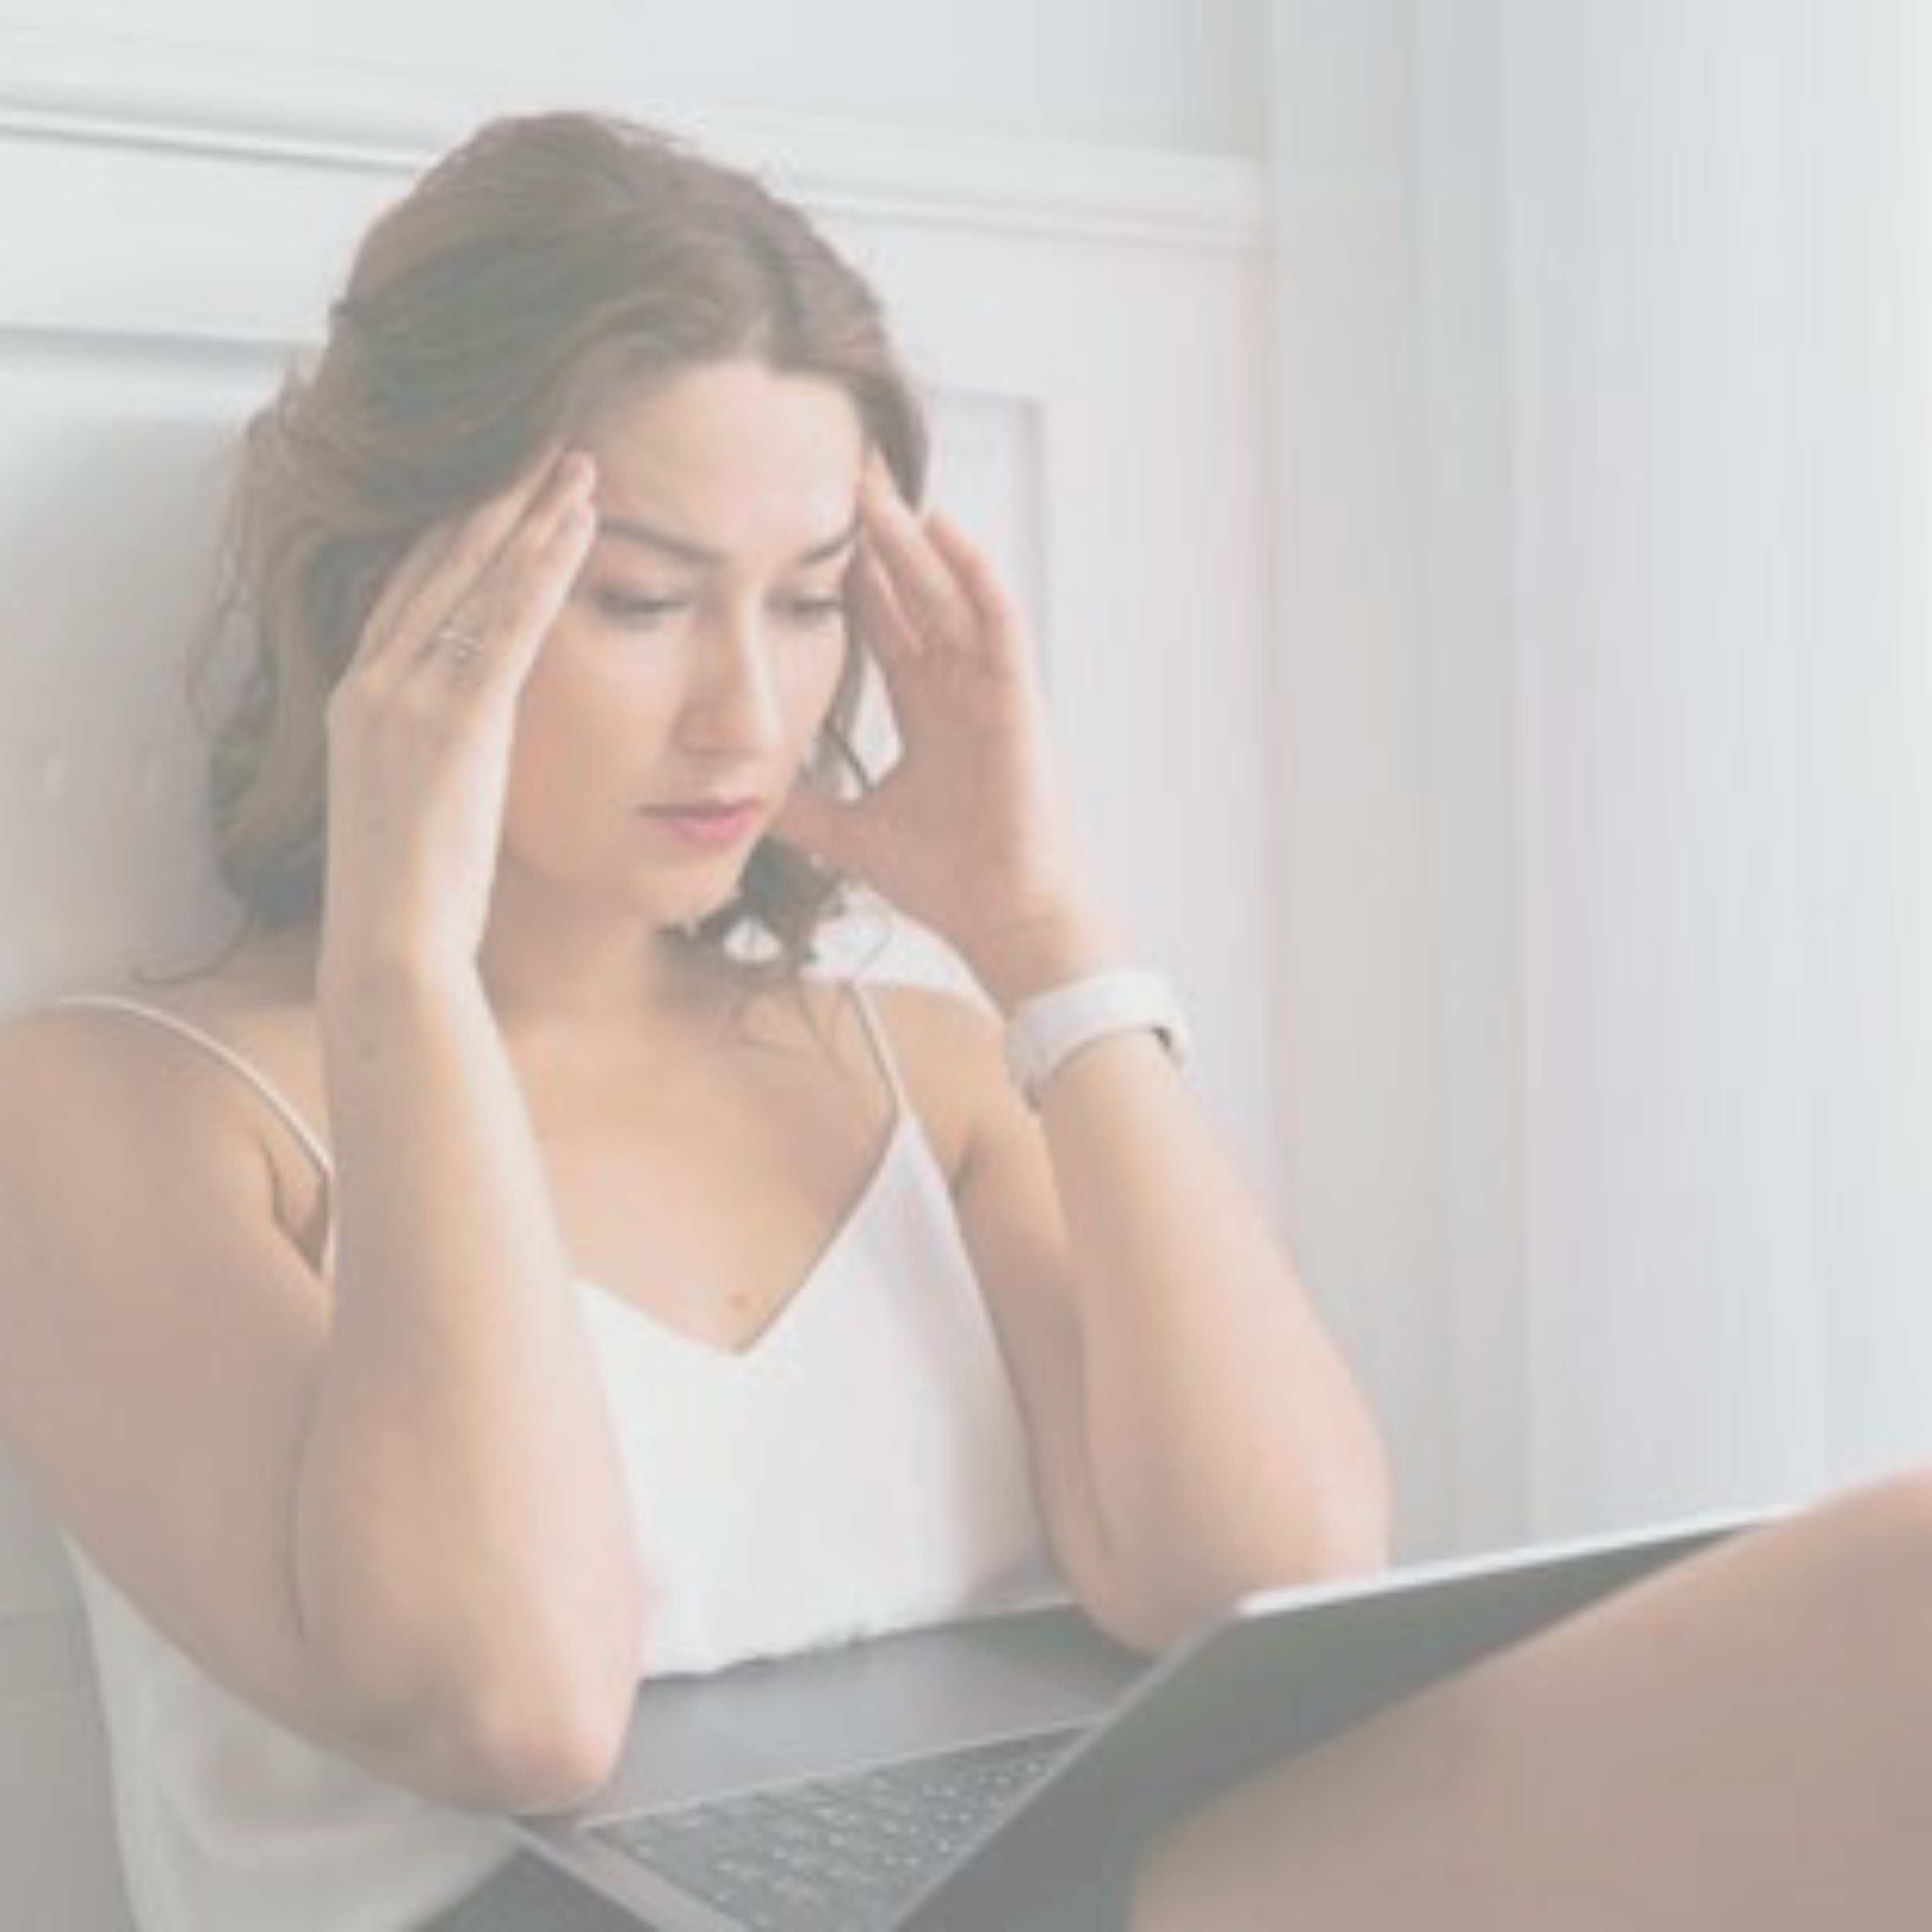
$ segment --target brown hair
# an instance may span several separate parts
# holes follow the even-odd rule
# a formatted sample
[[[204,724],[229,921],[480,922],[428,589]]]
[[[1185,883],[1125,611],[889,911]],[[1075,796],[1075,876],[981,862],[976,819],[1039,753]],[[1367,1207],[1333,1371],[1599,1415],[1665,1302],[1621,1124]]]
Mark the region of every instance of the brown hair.
[[[754,356],[777,371],[821,377],[846,390],[909,502],[922,499],[929,445],[923,412],[891,344],[878,298],[798,209],[747,174],[703,158],[676,136],[607,114],[557,112],[491,120],[430,169],[364,237],[320,353],[245,425],[195,694],[222,635],[238,632],[248,656],[239,690],[211,742],[210,811],[219,874],[247,908],[242,939],[320,914],[326,820],[326,704],[384,580],[424,528],[503,488],[552,434],[567,434],[616,388],[716,359]],[[688,933],[748,987],[797,982],[824,920],[848,904],[847,881],[769,838],[754,847],[734,896]],[[822,782],[840,761],[865,790],[873,783],[849,742],[862,694],[866,652],[854,634],[811,766]],[[776,958],[732,961],[726,943],[745,927],[777,944]]]

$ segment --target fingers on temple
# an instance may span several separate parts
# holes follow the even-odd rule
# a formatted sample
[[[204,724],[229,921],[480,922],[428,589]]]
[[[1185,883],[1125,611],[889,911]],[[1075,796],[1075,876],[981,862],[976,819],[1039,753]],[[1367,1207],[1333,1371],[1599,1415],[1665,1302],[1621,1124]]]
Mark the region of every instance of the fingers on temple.
[[[492,567],[487,614],[464,625],[484,640],[487,665],[494,674],[514,688],[519,686],[570,592],[591,540],[595,519],[572,489],[541,522],[523,526]]]
[[[982,625],[1004,631],[1014,622],[1016,612],[1004,585],[985,552],[945,512],[935,509],[929,515],[927,525],[928,539],[945,558]]]
[[[552,438],[504,489],[473,507],[426,530],[380,601],[380,628],[372,614],[371,658],[410,660],[427,634],[474,597],[486,597],[499,565],[523,545],[542,540],[559,516],[571,493],[560,460],[562,442]]]
[[[908,511],[890,509],[879,521],[880,560],[886,566],[898,605],[933,645],[956,649],[970,648],[974,617],[970,604],[953,580],[946,559],[932,542],[930,518],[914,519]]]
[[[856,601],[856,613],[865,634],[884,668],[889,670],[904,662],[918,659],[923,649],[916,628],[909,621],[877,556],[862,542],[853,566],[854,587]]]

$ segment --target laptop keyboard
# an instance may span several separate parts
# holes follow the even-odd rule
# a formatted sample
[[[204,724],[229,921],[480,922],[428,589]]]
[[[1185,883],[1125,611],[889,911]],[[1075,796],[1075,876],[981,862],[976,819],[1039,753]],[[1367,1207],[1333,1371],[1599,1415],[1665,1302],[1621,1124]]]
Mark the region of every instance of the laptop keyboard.
[[[756,1932],[853,1932],[890,1924],[935,1870],[1007,1812],[1088,1727],[1078,1725],[766,1789],[592,1826],[591,1834]]]

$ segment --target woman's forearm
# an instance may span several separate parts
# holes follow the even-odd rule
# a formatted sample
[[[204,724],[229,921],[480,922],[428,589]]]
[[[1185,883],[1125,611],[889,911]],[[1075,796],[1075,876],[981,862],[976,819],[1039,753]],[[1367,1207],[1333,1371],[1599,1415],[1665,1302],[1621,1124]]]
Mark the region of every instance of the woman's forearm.
[[[632,1516],[596,1362],[568,1287],[569,1270],[523,1097],[478,977],[391,966],[328,970],[319,992],[338,1193],[334,1327],[307,1441],[297,1510],[296,1595],[305,1631],[320,1655],[376,1711],[458,1714],[484,1740],[604,1712],[620,1724],[634,1682],[643,1610]]]
[[[1378,1567],[1387,1561],[1391,1496],[1384,1452],[1375,1420],[1258,1205],[1239,1178],[1190,1088],[1150,1031],[1112,1034],[1078,1051],[1044,1085],[1040,1108],[1067,1234],[1079,1324],[1092,1486],[1126,1596],[1141,1607],[1142,1625],[1162,1638],[1180,1634],[1242,1591]],[[1034,992],[1122,962],[1124,954],[1108,922],[1088,915],[974,964],[1004,1012]]]
[[[1214,1144],[1194,1099],[1155,1038],[1145,1031],[1114,1036],[1084,1050],[1047,1086],[1041,1108],[1069,1232],[1079,1316],[1094,1492],[1128,1586],[1161,1631],[1178,1635],[1241,1592],[1378,1567],[1387,1560],[1390,1499],[1384,1450],[1366,1406],[1262,1214]]]

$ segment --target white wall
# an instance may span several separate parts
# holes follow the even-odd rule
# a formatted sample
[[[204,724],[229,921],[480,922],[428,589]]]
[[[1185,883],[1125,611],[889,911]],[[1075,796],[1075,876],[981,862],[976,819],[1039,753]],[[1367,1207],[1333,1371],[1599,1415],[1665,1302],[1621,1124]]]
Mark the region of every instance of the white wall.
[[[1412,1533],[1477,1545],[1802,1498],[1932,1456],[1932,1220],[1924,1210],[1932,1135],[1932,581],[1923,535],[1932,508],[1932,10],[1862,0],[1276,0],[1271,43],[1284,970],[1289,1174],[1306,1262],[1354,1316],[1364,1372],[1386,1398]]]
[[[1287,1174],[1305,1271],[1332,1295],[1391,1432],[1406,1552],[1505,1540],[1516,1529],[1508,1432],[1474,1438],[1508,1445],[1482,1467],[1468,1467],[1456,1400],[1505,1388],[1515,1264],[1510,1250],[1515,1040],[1513,743],[1507,679],[1479,600],[1505,528],[1494,416],[1481,394],[1430,368],[1424,318],[1484,327],[1480,236],[1431,257],[1426,198],[1455,199],[1451,174],[1480,170],[1489,130],[1474,113],[1420,156],[1414,10],[1406,0],[1282,0],[1270,46],[1276,608],[1276,770]],[[1448,542],[1430,518],[1430,464],[1450,450],[1471,479]],[[1454,731],[1429,700],[1435,682],[1456,694]],[[1463,400],[1454,421],[1432,422],[1446,394]],[[1480,569],[1442,578],[1431,559]],[[1459,29],[1484,8],[1459,9]]]
[[[139,0],[8,0],[0,21],[115,36],[131,51],[138,42],[352,64],[416,75],[432,88],[437,75],[508,76],[567,89],[574,76],[620,87],[633,98],[764,110],[1012,136],[1258,156],[1266,136],[1262,46],[1266,0],[977,0],[965,6],[906,0],[556,0],[535,9],[512,0],[334,0],[331,5],[268,4],[266,0],[172,0],[163,9]]]

